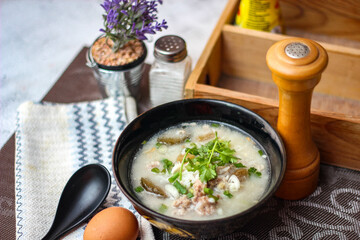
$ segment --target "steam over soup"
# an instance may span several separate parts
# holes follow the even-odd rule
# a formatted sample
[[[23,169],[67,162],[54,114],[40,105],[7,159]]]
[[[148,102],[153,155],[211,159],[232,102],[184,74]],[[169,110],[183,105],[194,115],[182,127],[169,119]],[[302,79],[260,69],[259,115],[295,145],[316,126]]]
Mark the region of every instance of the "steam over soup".
[[[135,157],[131,174],[132,184],[140,200],[148,207],[163,214],[179,218],[194,220],[200,220],[220,218],[230,216],[245,210],[254,205],[262,195],[267,186],[269,175],[269,168],[265,153],[254,143],[252,139],[238,131],[226,126],[215,123],[198,121],[179,125],[169,128],[152,137],[142,145]]]

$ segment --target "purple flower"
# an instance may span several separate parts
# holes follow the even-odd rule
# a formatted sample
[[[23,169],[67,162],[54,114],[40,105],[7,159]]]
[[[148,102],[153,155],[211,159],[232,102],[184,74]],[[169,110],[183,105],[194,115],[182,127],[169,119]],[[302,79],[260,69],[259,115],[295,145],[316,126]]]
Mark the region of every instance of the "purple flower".
[[[100,29],[100,31],[105,33],[106,36],[110,38],[116,43],[113,45],[120,49],[126,42],[133,39],[146,40],[146,34],[155,34],[157,32],[167,28],[167,22],[163,19],[161,23],[157,21],[157,6],[164,2],[161,0],[105,0],[101,6],[105,11],[104,18],[104,29]]]
[[[163,29],[161,28],[167,29],[168,28],[167,23],[164,18],[161,24],[160,23],[156,23],[155,25],[155,29],[156,31],[160,31]]]
[[[146,40],[147,39],[143,32],[139,30],[137,30],[135,31],[136,37],[137,39],[142,40]]]
[[[129,16],[126,10],[120,10],[121,13],[127,16]]]

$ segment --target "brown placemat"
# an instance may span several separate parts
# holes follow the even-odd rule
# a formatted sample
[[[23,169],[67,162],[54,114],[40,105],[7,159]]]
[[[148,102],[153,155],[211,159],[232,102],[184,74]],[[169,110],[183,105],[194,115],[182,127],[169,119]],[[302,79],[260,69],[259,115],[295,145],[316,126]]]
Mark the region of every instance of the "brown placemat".
[[[274,197],[266,204],[258,216],[248,223],[240,232],[219,238],[223,240],[228,239],[277,239],[281,238],[292,239],[360,239],[360,172],[322,164],[319,186],[313,195],[300,201],[286,201]],[[95,100],[103,98],[91,70],[85,66],[85,55],[87,48],[83,48],[42,101],[66,103]],[[0,240],[15,239],[15,184],[14,179],[15,139],[13,135],[0,151]],[[141,83],[144,90],[138,109],[142,113],[147,107],[148,92],[146,92],[148,82],[147,71]],[[156,239],[182,240],[186,239],[166,233],[154,228]]]

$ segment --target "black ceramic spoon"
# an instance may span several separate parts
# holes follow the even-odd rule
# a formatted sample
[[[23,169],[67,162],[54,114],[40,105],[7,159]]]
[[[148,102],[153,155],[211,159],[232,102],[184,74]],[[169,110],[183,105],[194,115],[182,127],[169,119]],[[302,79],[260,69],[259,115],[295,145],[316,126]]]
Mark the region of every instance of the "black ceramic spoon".
[[[97,164],[90,164],[81,168],[72,175],[65,187],[61,195],[55,217],[54,221],[48,233],[43,238],[43,240],[52,240],[58,238],[86,220],[99,208],[107,196],[110,188],[111,182],[110,174],[104,166]]]

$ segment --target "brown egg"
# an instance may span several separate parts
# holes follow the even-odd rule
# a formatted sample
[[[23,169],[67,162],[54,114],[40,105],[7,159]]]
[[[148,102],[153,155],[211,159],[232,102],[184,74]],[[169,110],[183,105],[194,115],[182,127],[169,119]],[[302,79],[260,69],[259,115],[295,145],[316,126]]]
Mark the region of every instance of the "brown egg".
[[[139,230],[138,222],[134,214],[130,211],[124,208],[120,207],[111,207],[103,210],[96,214],[90,221],[86,227],[84,234],[84,240],[136,240]]]

